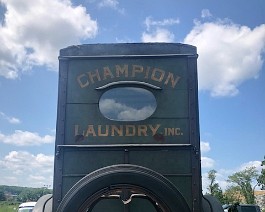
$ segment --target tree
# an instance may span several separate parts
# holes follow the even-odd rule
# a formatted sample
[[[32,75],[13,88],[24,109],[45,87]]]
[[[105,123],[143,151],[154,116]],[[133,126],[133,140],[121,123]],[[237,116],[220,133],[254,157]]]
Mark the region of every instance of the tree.
[[[224,204],[234,204],[240,202],[241,202],[240,195],[240,188],[237,186],[229,186],[225,191],[224,195],[223,199],[224,197]]]
[[[260,176],[259,176],[257,181],[258,181],[259,186],[261,186],[261,189],[264,190],[265,190],[265,168],[262,168]],[[265,166],[265,157],[264,155],[264,159],[261,163],[261,166]]]
[[[5,201],[6,199],[4,192],[0,190],[0,201]]]
[[[210,183],[208,187],[207,188],[207,189],[211,195],[215,197],[222,203],[223,203],[223,194],[222,190],[219,185],[216,181],[216,175],[217,171],[215,170],[210,170],[208,173],[208,178],[210,181]]]
[[[46,194],[49,194],[53,192],[49,189],[45,188],[26,188],[17,196],[19,197],[17,197],[19,201],[23,202],[30,201],[36,201],[42,196]]]
[[[229,182],[237,186],[241,195],[243,196],[247,204],[254,204],[255,202],[254,190],[257,185],[256,183],[252,188],[252,185],[253,181],[257,181],[258,175],[257,171],[255,167],[247,167],[245,170],[237,172],[232,175],[228,176],[228,182]]]

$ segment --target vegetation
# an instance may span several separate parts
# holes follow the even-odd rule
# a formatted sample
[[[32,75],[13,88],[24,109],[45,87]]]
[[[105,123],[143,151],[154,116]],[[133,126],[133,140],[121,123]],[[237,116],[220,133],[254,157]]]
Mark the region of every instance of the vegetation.
[[[18,207],[20,203],[19,203],[15,201],[0,201],[0,211],[3,212],[11,212],[18,211]]]
[[[258,180],[258,185],[261,186],[262,190],[265,190],[265,168],[262,168],[261,175],[259,176],[257,182]],[[265,156],[264,159],[262,162],[261,166],[264,167],[265,167]]]
[[[30,201],[36,201],[43,195],[52,193],[52,190],[44,187],[42,188],[30,188],[26,187],[10,186],[0,185],[0,212],[13,212],[18,210],[18,207],[20,203]]]
[[[13,202],[17,202],[36,201],[43,195],[52,193],[52,190],[44,187],[42,188],[31,188],[25,187],[11,186],[7,186],[3,185],[1,186],[0,187],[0,201],[2,202],[6,201]]]
[[[228,177],[228,182],[232,183],[236,187],[239,192],[244,198],[246,203],[249,204],[254,204],[255,202],[254,190],[257,185],[257,183],[256,182],[254,186],[252,186],[252,182],[255,181],[257,181],[258,175],[257,171],[255,167],[247,167],[245,170],[237,172],[232,175]]]
[[[224,202],[224,198],[223,193],[219,185],[216,181],[216,175],[217,171],[215,170],[210,170],[208,173],[208,178],[210,181],[210,183],[208,187],[207,188],[207,189],[211,195],[216,197],[219,201],[223,203]]]
[[[255,204],[255,200],[254,191],[256,187],[260,185],[261,189],[265,189],[265,171],[264,167],[259,175],[255,167],[248,167],[241,171],[235,173],[229,176],[227,181],[231,184],[223,192],[219,185],[216,181],[216,177],[217,171],[215,170],[210,170],[208,173],[209,184],[207,188],[207,193],[208,193],[214,196],[223,204],[233,204],[238,203]],[[262,162],[261,166],[265,166],[265,157]]]
[[[227,204],[242,203],[253,204],[255,203],[254,190],[257,185],[265,190],[265,169],[263,168],[259,175],[254,167],[249,167],[244,170],[237,172],[229,176],[227,181],[232,184],[223,191],[216,180],[217,170],[210,170],[208,173],[209,184],[207,188],[207,193],[212,195],[216,197],[222,204]],[[6,212],[13,211],[17,209],[19,204],[23,202],[30,201],[36,201],[43,195],[52,193],[52,190],[45,187],[41,188],[33,188],[13,186],[8,186],[0,185],[0,211],[4,211]],[[265,168],[265,156],[261,164]]]

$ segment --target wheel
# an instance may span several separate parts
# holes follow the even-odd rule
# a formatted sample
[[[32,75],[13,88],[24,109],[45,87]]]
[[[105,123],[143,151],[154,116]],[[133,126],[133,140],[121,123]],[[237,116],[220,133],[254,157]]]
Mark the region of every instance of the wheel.
[[[81,212],[92,211],[93,207],[103,198],[107,198],[118,197],[125,204],[129,203],[134,196],[141,196],[149,200],[155,207],[157,211],[168,212],[191,212],[185,200],[182,195],[172,183],[160,174],[152,170],[139,166],[127,164],[120,164],[102,168],[89,174],[76,183],[67,193],[64,197],[57,210],[59,212],[71,212],[76,211]]]

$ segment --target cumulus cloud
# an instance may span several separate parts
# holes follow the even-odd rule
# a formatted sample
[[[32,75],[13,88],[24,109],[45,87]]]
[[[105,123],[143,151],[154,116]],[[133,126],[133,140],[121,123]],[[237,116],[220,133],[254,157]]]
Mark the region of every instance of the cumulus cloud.
[[[203,18],[207,18],[212,16],[211,12],[207,9],[203,9],[201,12],[201,17]]]
[[[148,33],[150,32],[143,32],[141,40],[143,41],[141,42],[173,42],[174,40],[174,34],[169,31],[169,30],[161,28],[157,28],[154,32]]]
[[[44,185],[52,185],[53,173],[53,167],[54,155],[49,155],[39,154],[35,155],[25,151],[12,151],[7,155],[3,157],[0,161],[0,166],[3,171],[3,173],[0,180],[0,184],[20,185],[36,187],[41,187]]]
[[[128,120],[133,121],[138,120],[142,120],[150,116],[154,112],[155,108],[151,106],[145,106],[139,109],[136,109],[125,104],[119,103],[112,99],[105,99],[100,102],[100,109],[102,113],[103,114],[107,117],[111,119],[118,120]]]
[[[128,108],[122,111],[118,114],[118,120],[142,120],[146,118],[147,117],[151,116],[154,111],[154,108],[150,106],[146,106],[140,109]]]
[[[147,16],[144,22],[144,23],[146,27],[146,31],[142,33],[142,37],[141,38],[142,42],[173,42],[175,38],[174,34],[167,29],[166,27],[167,27],[181,23],[179,19],[168,18],[170,19],[157,20],[153,20],[153,18],[149,16],[148,18]]]
[[[201,150],[202,154],[203,153],[209,152],[211,148],[210,149],[210,145],[209,142],[200,142]]]
[[[180,23],[180,20],[178,19],[174,19],[172,18],[160,20],[159,21],[153,20],[154,19],[150,16],[148,17],[146,17],[145,22],[144,22],[146,26],[148,31],[151,30],[152,27],[161,27],[175,25]]]
[[[9,116],[2,112],[0,112],[0,118],[7,120],[9,123],[14,124],[19,124],[22,122],[17,118]]]
[[[124,8],[120,8],[119,5],[119,1],[117,0],[101,0],[98,4],[99,7],[101,8],[105,7],[113,9],[117,11],[122,14],[126,13],[125,12],[125,9]]]
[[[245,170],[247,168],[251,167],[255,167],[258,172],[261,172],[262,168],[261,163],[261,161],[250,161],[246,163],[245,163],[240,166],[239,171]]]
[[[201,160],[201,167],[206,169],[213,168],[215,164],[215,163],[214,159],[210,158],[211,157],[206,157],[205,154],[211,150],[210,145],[210,143],[209,142],[205,142],[201,141],[200,143],[201,155],[202,153]]]
[[[49,135],[41,136],[37,133],[36,132],[32,132],[26,131],[16,130],[13,134],[7,135],[0,133],[0,142],[7,143],[5,144],[10,144],[18,146],[37,146],[54,142],[55,138],[54,136]]]
[[[262,67],[263,63],[263,56],[265,48],[265,24],[255,27],[253,30],[246,26],[237,25],[229,21],[225,21],[218,20],[218,21],[205,23],[197,22],[194,27],[184,40],[185,43],[191,44],[197,46],[199,57],[198,61],[199,79],[199,90],[206,90],[210,91],[212,96],[233,96],[239,93],[238,86],[247,80],[257,78]]]
[[[201,167],[204,168],[213,168],[215,163],[215,161],[211,158],[207,157],[203,157],[202,155],[201,160]]]
[[[18,77],[20,73],[29,69],[35,65],[39,66],[44,65],[51,69],[57,69],[57,59],[60,49],[73,44],[79,44],[81,39],[93,38],[97,33],[97,22],[91,19],[90,15],[86,12],[86,8],[82,6],[73,6],[70,0],[28,0],[26,1],[0,0],[6,9],[3,23],[0,27],[0,41],[1,45],[0,54],[0,76],[11,79],[14,79]]]

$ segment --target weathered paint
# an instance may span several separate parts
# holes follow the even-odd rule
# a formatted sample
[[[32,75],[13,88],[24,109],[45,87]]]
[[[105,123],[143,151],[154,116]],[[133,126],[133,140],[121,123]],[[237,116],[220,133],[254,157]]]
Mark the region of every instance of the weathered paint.
[[[197,68],[196,64],[197,58],[196,48],[188,45],[178,44],[158,44],[101,44],[74,46],[61,50],[59,58],[60,62],[60,67],[58,109],[54,185],[54,199],[53,206],[55,210],[65,194],[77,181],[94,170],[113,164],[128,163],[144,166],[154,170],[167,177],[182,193],[192,211],[201,211],[201,199],[200,158],[197,91]],[[135,87],[140,87],[152,92],[157,102],[157,107],[154,113],[146,119],[141,121],[114,121],[103,116],[99,109],[99,99],[110,88],[129,85]]]

